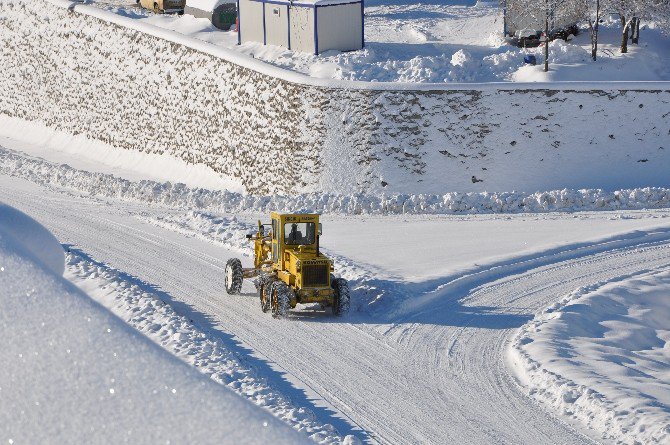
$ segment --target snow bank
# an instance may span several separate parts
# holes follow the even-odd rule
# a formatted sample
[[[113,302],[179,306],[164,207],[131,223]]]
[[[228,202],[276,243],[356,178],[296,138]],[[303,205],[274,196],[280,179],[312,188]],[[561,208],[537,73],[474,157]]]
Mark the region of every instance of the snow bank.
[[[154,153],[118,148],[98,140],[92,140],[80,134],[76,135],[54,129],[39,123],[0,115],[0,145],[11,143],[19,148],[22,152],[58,163],[67,163],[73,167],[90,171],[111,172],[132,180],[149,179],[159,181],[174,181],[176,177],[181,182],[191,187],[200,187],[218,190],[244,191],[241,181],[224,177],[205,165],[188,163],[181,159]]]
[[[248,443],[300,443],[308,440],[272,416],[190,368],[129,327],[69,283],[35,260],[28,250],[12,236],[0,231],[0,335],[4,339],[0,354],[4,369],[0,376],[0,420],[2,439],[5,443]],[[32,221],[29,232],[38,224]]]
[[[618,282],[602,283],[592,287],[579,289],[537,316],[520,330],[512,343],[511,360],[520,380],[532,396],[560,413],[596,431],[603,438],[618,443],[635,444],[669,443],[670,436],[670,272],[666,270],[633,277],[622,277]]]
[[[0,114],[125,150],[176,158],[187,164],[202,166],[249,193],[258,195],[321,192],[349,195],[353,193],[380,194],[504,191],[517,190],[527,193],[552,189],[669,187],[670,153],[668,142],[670,92],[666,83],[613,83],[530,85],[407,86],[318,82],[305,76],[287,76],[279,69],[267,70],[239,55],[232,57],[221,48],[87,5],[74,5],[74,12],[42,1],[4,0],[0,3],[0,42],[6,50],[0,53],[0,64],[6,74],[0,84]],[[450,52],[449,69],[470,71],[477,62],[471,49]],[[418,63],[418,70],[433,69]],[[49,54],[49,64],[44,64],[44,54]]]
[[[107,174],[78,170],[66,165],[56,165],[41,159],[28,157],[12,150],[0,147],[0,174],[23,178],[32,182],[49,187],[87,193],[93,196],[106,197],[182,209],[187,208],[223,213],[266,213],[270,211],[291,212],[311,212],[345,214],[458,214],[503,213],[641,209],[670,208],[670,189],[652,187],[609,191],[594,189],[573,190],[569,189],[530,193],[512,192],[486,193],[405,194],[371,195],[361,194],[345,195],[322,193],[299,194],[291,196],[269,195],[252,195],[199,188],[190,188],[183,184],[145,180],[131,181]]]
[[[25,255],[30,255],[31,259],[37,261],[45,268],[59,276],[63,274],[65,265],[65,257],[63,249],[57,239],[47,230],[37,222],[20,211],[1,202],[0,203],[0,237],[10,237],[14,243],[19,243]]]

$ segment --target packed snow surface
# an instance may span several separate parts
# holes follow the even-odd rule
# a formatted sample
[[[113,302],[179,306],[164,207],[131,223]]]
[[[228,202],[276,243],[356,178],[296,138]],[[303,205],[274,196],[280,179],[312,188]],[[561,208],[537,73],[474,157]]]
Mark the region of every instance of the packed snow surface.
[[[447,1],[416,3],[381,0],[365,1],[365,48],[350,52],[328,51],[318,55],[293,51],[280,47],[250,42],[238,45],[236,31],[220,32],[205,19],[197,19],[191,16],[165,16],[134,8],[132,0],[97,0],[99,6],[153,25],[171,30],[230,49],[277,66],[319,78],[382,82],[432,83],[472,82],[599,81],[626,80],[651,81],[670,80],[670,41],[651,22],[642,25],[640,45],[630,45],[628,54],[619,54],[620,33],[618,17],[606,17],[601,25],[598,62],[591,62],[589,33],[586,28],[570,42],[559,40],[550,43],[551,72],[544,73],[540,65],[544,61],[543,48],[519,48],[509,44],[502,38],[503,26],[502,8],[495,2]],[[539,64],[535,66],[523,64],[526,54],[535,54]]]
[[[357,444],[355,436],[342,437],[332,425],[319,422],[312,411],[304,407],[295,406],[290,399],[275,388],[246,360],[234,351],[231,345],[205,332],[163,300],[164,294],[129,275],[94,261],[81,251],[69,250],[67,254],[67,268],[66,277],[131,326],[216,382],[229,388],[255,404],[268,410],[280,419],[306,435],[315,442],[321,444],[333,444],[346,442],[352,445]]]
[[[45,229],[16,210],[2,203],[0,215],[0,333],[4,342],[0,354],[3,370],[0,374],[0,437],[4,443],[195,443],[301,443],[307,440],[272,416],[190,368],[131,328],[46,266],[59,250],[49,241],[37,250],[24,242],[34,235],[46,241]],[[22,229],[14,223],[19,219],[26,225]]]
[[[581,288],[549,307],[521,329],[512,344],[511,357],[522,383],[526,385],[531,395],[561,414],[574,419],[597,431],[603,439],[621,443],[670,443],[670,270],[663,269]]]

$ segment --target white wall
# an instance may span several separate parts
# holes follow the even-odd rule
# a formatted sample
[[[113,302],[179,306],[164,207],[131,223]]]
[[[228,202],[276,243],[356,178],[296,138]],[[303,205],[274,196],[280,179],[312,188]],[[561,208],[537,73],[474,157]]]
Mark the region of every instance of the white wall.
[[[289,35],[288,24],[288,9],[287,5],[281,5],[268,3],[265,5],[266,35],[266,43],[268,44],[288,47],[288,39]]]
[[[290,9],[291,19],[290,17],[291,41],[291,49],[295,51],[300,51],[312,53],[315,53],[314,40],[314,31],[313,8],[297,6],[292,6]]]
[[[330,49],[334,49],[344,51],[362,49],[362,30],[361,3],[352,3],[354,4],[335,5],[318,7],[317,16],[317,22],[319,53]]]
[[[264,42],[263,27],[263,3],[249,0],[239,0],[240,33],[241,42]]]

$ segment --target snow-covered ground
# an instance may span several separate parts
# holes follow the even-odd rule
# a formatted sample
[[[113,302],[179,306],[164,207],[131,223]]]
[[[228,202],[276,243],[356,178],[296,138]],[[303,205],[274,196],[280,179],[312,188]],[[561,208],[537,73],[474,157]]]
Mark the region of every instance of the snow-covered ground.
[[[621,55],[618,49],[620,34],[618,17],[607,17],[601,28],[598,62],[590,61],[590,38],[586,29],[569,43],[560,40],[550,43],[551,72],[545,74],[540,66],[523,65],[525,54],[535,54],[539,62],[544,61],[543,48],[522,49],[508,44],[502,37],[503,24],[502,9],[494,2],[452,1],[448,0],[422,3],[375,0],[365,2],[365,29],[366,47],[362,50],[344,53],[329,51],[319,55],[290,51],[286,48],[249,42],[238,46],[236,31],[221,32],[205,19],[197,19],[191,16],[165,16],[137,8],[132,0],[93,0],[99,6],[153,25],[171,30],[231,49],[277,66],[319,78],[383,82],[435,83],[449,82],[620,81],[670,81],[670,40],[651,24],[644,24],[639,45],[630,45],[628,54]]]
[[[642,273],[578,289],[547,309],[522,328],[512,344],[511,359],[523,384],[527,386],[531,395],[559,413],[581,422],[601,434],[602,439],[619,443],[661,444],[670,442],[670,271],[666,268],[660,271]]]
[[[68,249],[66,277],[127,323],[183,361],[269,411],[318,442],[441,443],[461,440],[470,443],[591,443],[600,433],[560,415],[533,402],[504,366],[511,339],[524,324],[572,291],[648,270],[670,270],[670,211],[666,209],[533,214],[399,215],[359,215],[347,208],[325,214],[322,247],[336,261],[337,273],[349,279],[353,290],[353,313],[341,321],[310,307],[299,307],[288,320],[275,320],[260,311],[253,284],[246,282],[241,296],[227,296],[223,290],[222,273],[226,260],[236,255],[249,265],[249,251],[244,236],[258,218],[266,219],[267,204],[248,202],[229,211],[214,202],[227,195],[179,186],[169,196],[156,199],[171,188],[149,180],[141,183],[68,167],[5,149],[0,176],[0,199],[25,210],[47,226]]]
[[[625,134],[652,153],[633,159],[625,138],[600,158],[576,165],[580,159],[558,149],[559,140],[534,141],[504,173],[518,185],[517,176],[565,176],[560,188],[577,176],[580,168],[606,188],[457,193],[453,183],[433,194],[405,194],[411,185],[404,171],[391,178],[379,175],[383,188],[350,195],[350,189],[296,195],[247,194],[236,176],[232,180],[165,155],[141,154],[139,144],[114,149],[101,141],[107,120],[97,121],[91,133],[53,121],[50,128],[15,103],[0,117],[0,200],[30,214],[58,239],[28,217],[0,204],[0,442],[293,443],[309,439],[318,443],[589,444],[595,441],[667,442],[670,434],[668,295],[670,291],[670,189],[665,186],[663,108],[667,100],[660,94],[651,107],[626,93],[593,92],[605,103],[582,112],[602,113],[608,126],[610,108],[628,106],[647,124]],[[552,72],[522,66],[523,54],[541,52],[508,47],[500,38],[501,10],[491,3],[366,1],[366,36],[369,44],[363,51],[316,56],[251,43],[237,47],[235,33],[215,30],[205,20],[156,14],[139,9],[132,0],[96,0],[95,5],[131,19],[131,26],[209,52],[271,76],[330,85],[280,68],[319,78],[410,83],[556,80],[670,80],[670,41],[656,30],[644,29],[641,44],[620,57],[616,50],[619,30],[609,21],[602,34],[601,59],[590,63],[584,33],[569,44],[552,43]],[[241,295],[227,295],[222,284],[226,260],[237,256],[248,266],[252,258],[246,235],[270,210],[323,212],[324,232],[321,249],[335,261],[336,273],[350,281],[353,311],[345,318],[333,318],[315,306],[298,306],[287,319],[274,319],[261,311],[253,282],[245,280]],[[376,98],[376,120],[385,113],[412,114],[427,103],[407,104],[406,95]],[[385,119],[380,152],[394,148],[400,158],[414,159],[413,151],[395,144],[406,136],[395,131],[404,124]],[[584,140],[570,139],[584,128],[578,118],[552,122],[570,150],[590,151]],[[464,176],[466,185],[502,163],[487,141],[475,157],[486,161]],[[437,172],[421,179],[427,182],[452,173],[441,167],[439,155],[466,162],[446,149],[420,160]],[[326,163],[350,162],[331,176],[348,183],[347,166],[352,162],[335,140]],[[73,34],[96,36],[95,25],[74,13]],[[189,133],[176,133],[180,151],[193,152],[212,145],[195,140],[187,144]],[[5,2],[16,36],[23,34],[14,7],[24,0]],[[49,13],[29,4],[36,24],[55,21]],[[614,164],[604,186],[591,164]],[[607,148],[619,135],[608,129],[597,129]],[[216,68],[221,59],[196,69],[207,85],[210,68]],[[424,144],[418,119],[409,143]],[[231,111],[189,101],[211,115]],[[113,22],[120,17],[85,5],[104,20]],[[446,132],[462,134],[446,124],[433,138],[445,141]],[[462,109],[454,118],[470,121],[477,110]],[[548,167],[534,168],[523,153],[531,153]],[[160,135],[142,127],[135,142]],[[477,85],[472,92],[495,91],[499,85]],[[233,51],[174,36],[181,33]],[[115,121],[119,134],[130,132],[128,122]],[[61,95],[80,105],[76,89]],[[52,5],[78,9],[70,2],[49,0]],[[5,88],[10,103],[20,86]],[[362,97],[373,84],[356,84]],[[530,117],[536,108],[518,99]],[[182,58],[175,48],[162,50],[176,59]],[[478,117],[488,130],[492,114]],[[503,133],[516,148],[518,135]],[[388,84],[390,88],[435,88]],[[470,93],[455,96],[455,102],[466,101]],[[643,177],[642,168],[661,174]]]
[[[185,365],[124,323],[60,276],[65,266],[63,249],[53,236],[35,221],[11,207],[0,203],[0,331],[4,343],[0,351],[0,441],[11,444],[34,443],[259,443],[299,443],[308,441],[277,419]]]

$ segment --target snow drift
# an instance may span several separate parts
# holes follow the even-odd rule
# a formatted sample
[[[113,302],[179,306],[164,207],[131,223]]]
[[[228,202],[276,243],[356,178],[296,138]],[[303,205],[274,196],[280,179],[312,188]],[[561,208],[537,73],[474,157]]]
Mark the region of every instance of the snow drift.
[[[0,209],[0,334],[3,339],[0,357],[4,369],[0,375],[0,423],[5,443],[245,443],[301,443],[307,440],[272,416],[200,374],[133,330],[57,274],[48,266],[57,253],[50,241],[38,250],[24,242],[34,234],[46,240],[45,228],[4,204]],[[20,220],[26,224],[24,230],[13,222]]]
[[[602,438],[618,443],[635,444],[669,443],[670,439],[670,284],[670,273],[666,270],[633,277],[623,277],[617,282],[604,283],[588,288],[581,288],[535,317],[532,322],[524,326],[514,340],[511,349],[511,359],[522,384],[527,387],[531,395],[563,415],[575,420],[598,432]]]
[[[0,202],[0,235],[10,238],[23,249],[25,255],[30,255],[31,258],[53,273],[60,276],[63,275],[65,264],[65,254],[58,240],[47,230],[37,222],[22,212],[12,207]]]

